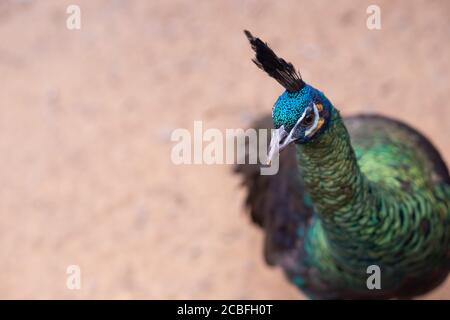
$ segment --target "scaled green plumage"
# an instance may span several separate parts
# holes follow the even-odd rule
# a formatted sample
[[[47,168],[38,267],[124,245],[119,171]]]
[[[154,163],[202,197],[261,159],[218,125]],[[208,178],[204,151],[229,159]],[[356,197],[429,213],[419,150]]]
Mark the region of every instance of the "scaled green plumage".
[[[294,77],[286,80],[293,68],[284,69],[287,64],[279,63],[279,59],[263,42],[247,33],[255,52],[257,65],[281,83],[289,83],[288,92],[295,82],[302,98],[298,100],[288,100],[275,104],[273,114],[275,126],[279,131],[293,132],[293,142],[280,156],[280,172],[274,176],[259,176],[257,166],[243,165],[236,167],[245,177],[244,181],[249,191],[247,202],[250,207],[253,220],[264,228],[266,233],[265,256],[268,263],[282,266],[290,280],[312,298],[377,298],[410,297],[427,292],[446,278],[450,265],[450,179],[447,168],[435,148],[419,133],[400,122],[377,116],[358,116],[343,120],[337,111],[322,93]],[[372,264],[381,268],[381,290],[368,290],[367,285],[367,268]],[[309,130],[313,124],[301,122],[300,116],[320,109],[321,130]],[[267,122],[260,122],[257,128],[272,128]]]

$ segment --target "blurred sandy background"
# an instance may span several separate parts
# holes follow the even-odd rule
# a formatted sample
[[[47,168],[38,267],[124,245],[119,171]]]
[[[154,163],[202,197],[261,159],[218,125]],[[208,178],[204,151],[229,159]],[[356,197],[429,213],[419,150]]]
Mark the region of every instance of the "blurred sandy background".
[[[171,131],[180,127],[192,130],[194,120],[204,120],[204,128],[215,127],[220,129],[247,127],[252,120],[269,111],[282,88],[251,64],[252,53],[242,32],[245,27],[262,38],[300,69],[304,79],[324,91],[343,113],[376,112],[401,119],[419,128],[430,138],[450,164],[450,86],[450,1],[445,1],[124,1],[14,1],[0,0],[0,298],[232,298],[297,299],[303,296],[285,280],[281,270],[265,267],[261,253],[262,233],[249,222],[242,205],[244,194],[228,166],[175,166],[170,161]],[[373,2],[381,7],[382,31],[369,31],[366,27],[366,7]],[[82,274],[82,289],[76,292],[66,289],[66,267],[72,264],[80,265]],[[78,31],[66,30],[66,6],[73,3],[81,7],[82,28]],[[427,298],[450,298],[449,281]]]

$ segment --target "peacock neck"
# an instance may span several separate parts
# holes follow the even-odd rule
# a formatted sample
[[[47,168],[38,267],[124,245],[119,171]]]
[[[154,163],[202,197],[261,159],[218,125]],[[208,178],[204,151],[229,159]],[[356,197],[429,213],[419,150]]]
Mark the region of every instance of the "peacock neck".
[[[299,169],[325,231],[333,232],[337,235],[350,232],[358,233],[359,230],[347,230],[354,225],[350,222],[361,218],[372,211],[369,207],[375,205],[375,200],[370,197],[372,193],[372,186],[360,170],[347,130],[337,110],[333,108],[331,114],[331,122],[329,128],[317,139],[305,144],[297,145],[297,156]]]

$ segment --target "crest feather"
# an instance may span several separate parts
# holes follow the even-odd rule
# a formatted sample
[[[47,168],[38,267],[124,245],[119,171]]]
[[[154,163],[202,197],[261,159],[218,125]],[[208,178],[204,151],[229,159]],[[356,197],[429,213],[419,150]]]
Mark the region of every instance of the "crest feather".
[[[258,38],[256,38],[247,30],[243,30],[256,54],[255,58],[251,60],[260,68],[280,83],[288,92],[295,92],[303,88],[305,84],[301,77],[292,64],[277,56],[268,45]]]

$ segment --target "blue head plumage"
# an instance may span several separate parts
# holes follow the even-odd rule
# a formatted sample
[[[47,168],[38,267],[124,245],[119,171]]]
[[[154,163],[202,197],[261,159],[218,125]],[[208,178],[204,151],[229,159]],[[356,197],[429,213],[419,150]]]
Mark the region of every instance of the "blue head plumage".
[[[305,115],[304,119],[296,128],[297,143],[303,143],[309,141],[318,136],[328,127],[329,121],[329,117],[332,105],[322,92],[305,83],[301,89],[295,92],[290,92],[286,90],[277,100],[272,110],[272,117],[275,129],[284,126],[285,131],[289,132],[294,128],[300,118]],[[314,123],[314,105],[316,106],[319,116],[316,127],[311,135],[306,135],[308,130]]]

